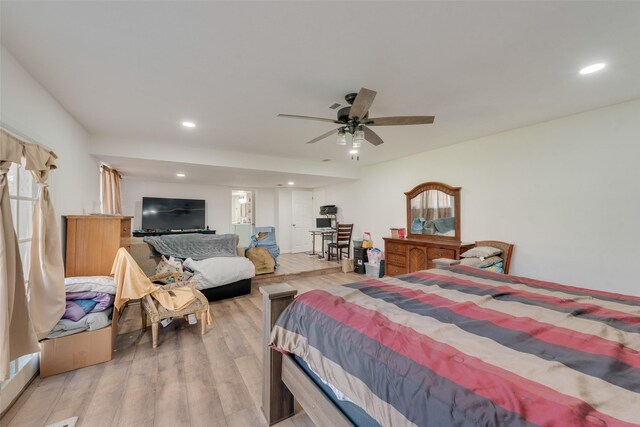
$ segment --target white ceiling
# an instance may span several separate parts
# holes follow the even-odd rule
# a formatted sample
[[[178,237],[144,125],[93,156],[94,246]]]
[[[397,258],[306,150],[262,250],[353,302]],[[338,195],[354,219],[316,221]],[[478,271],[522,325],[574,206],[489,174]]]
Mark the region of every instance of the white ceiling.
[[[640,97],[640,2],[323,2],[58,2],[2,1],[1,41],[92,135],[143,141],[161,141],[185,148],[208,148],[313,161],[329,158],[349,168],[383,161],[510,129]],[[332,129],[333,124],[276,118],[278,112],[334,118],[335,112],[327,107],[363,86],[378,91],[370,116],[437,115],[434,125],[375,128],[386,143],[376,148],[366,144],[359,163],[351,162],[344,147],[336,146],[333,138],[308,146],[306,141]],[[609,63],[605,71],[585,77],[577,74],[579,68],[600,60]],[[199,126],[189,132],[179,125],[188,118]]]

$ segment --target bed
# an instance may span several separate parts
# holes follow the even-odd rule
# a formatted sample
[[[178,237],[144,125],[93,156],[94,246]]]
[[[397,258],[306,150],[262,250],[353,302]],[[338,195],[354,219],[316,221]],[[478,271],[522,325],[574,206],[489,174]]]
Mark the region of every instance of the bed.
[[[293,300],[296,290],[285,283],[261,288],[263,294],[265,333],[263,412],[271,425],[293,414],[293,395],[317,425],[468,426],[619,426],[640,425],[640,298],[567,286],[520,277],[497,274],[461,265],[445,269],[428,270],[400,276],[376,279],[304,293]]]
[[[234,246],[237,257],[228,257],[227,261],[213,260],[211,267],[215,269],[217,262],[237,263],[244,260],[246,265],[239,265],[235,271],[242,274],[239,275],[235,274],[233,269],[226,271],[230,274],[225,274],[222,282],[216,283],[207,283],[203,280],[199,281],[200,285],[198,288],[205,295],[209,301],[214,301],[249,294],[251,290],[252,277],[256,274],[254,269],[251,273],[252,263],[243,256],[245,251],[243,247],[237,246],[237,235]],[[156,252],[151,244],[145,242],[143,238],[136,238],[134,237],[129,251],[136,262],[148,276],[153,276],[156,272],[156,268],[162,257]]]

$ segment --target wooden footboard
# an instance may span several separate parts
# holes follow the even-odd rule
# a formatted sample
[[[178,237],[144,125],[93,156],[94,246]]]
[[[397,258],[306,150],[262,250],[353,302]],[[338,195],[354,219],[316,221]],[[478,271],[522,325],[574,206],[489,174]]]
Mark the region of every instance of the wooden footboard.
[[[262,411],[268,423],[272,425],[294,414],[294,396],[310,418],[317,426],[324,426],[348,427],[353,425],[322,391],[306,374],[293,359],[267,347],[272,329],[277,319],[284,309],[292,302],[298,290],[285,283],[260,287],[263,298],[263,342],[264,346],[263,361],[263,380]]]

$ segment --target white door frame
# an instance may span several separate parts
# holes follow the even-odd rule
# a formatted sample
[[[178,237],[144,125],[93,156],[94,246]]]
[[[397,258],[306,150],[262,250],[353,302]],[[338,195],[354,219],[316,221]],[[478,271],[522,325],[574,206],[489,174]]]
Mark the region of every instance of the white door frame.
[[[312,238],[309,232],[313,227],[313,190],[293,190],[291,196],[291,210],[292,214],[291,235],[291,253],[304,252],[312,251]],[[305,204],[296,206],[296,193],[299,197],[304,194],[306,200],[298,199],[306,203]],[[304,211],[298,209],[303,207]]]

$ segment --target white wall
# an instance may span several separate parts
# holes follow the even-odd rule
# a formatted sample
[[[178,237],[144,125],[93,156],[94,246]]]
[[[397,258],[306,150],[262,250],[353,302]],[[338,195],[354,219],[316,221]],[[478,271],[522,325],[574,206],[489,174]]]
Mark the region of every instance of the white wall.
[[[355,235],[364,231],[372,231],[375,245],[383,247],[382,237],[390,235],[389,227],[406,227],[405,200],[404,192],[424,181],[440,181],[461,188],[461,232],[463,241],[494,239],[516,243],[510,273],[568,284],[636,295],[640,295],[635,269],[640,257],[640,106],[640,99],[474,140],[448,147],[364,168],[362,175],[367,179],[325,188],[325,203],[339,205],[339,220],[355,222]]]
[[[15,131],[54,150],[58,156],[57,164],[58,168],[50,174],[50,191],[56,211],[59,215],[88,213],[99,209],[99,166],[97,161],[90,156],[86,147],[88,135],[84,129],[17,61],[2,45],[0,53],[0,118],[3,124]]]
[[[255,219],[257,227],[268,226],[276,226],[275,221],[275,189],[260,189],[254,190],[256,194]]]
[[[221,234],[232,232],[231,221],[231,187],[225,186],[154,182],[130,179],[124,177],[122,185],[123,201],[123,210],[125,215],[134,215],[133,224],[134,229],[141,229],[142,197],[182,198],[189,199],[205,199],[207,225]],[[274,198],[275,194],[273,189],[253,189],[256,193],[256,226],[269,226],[274,225]]]

